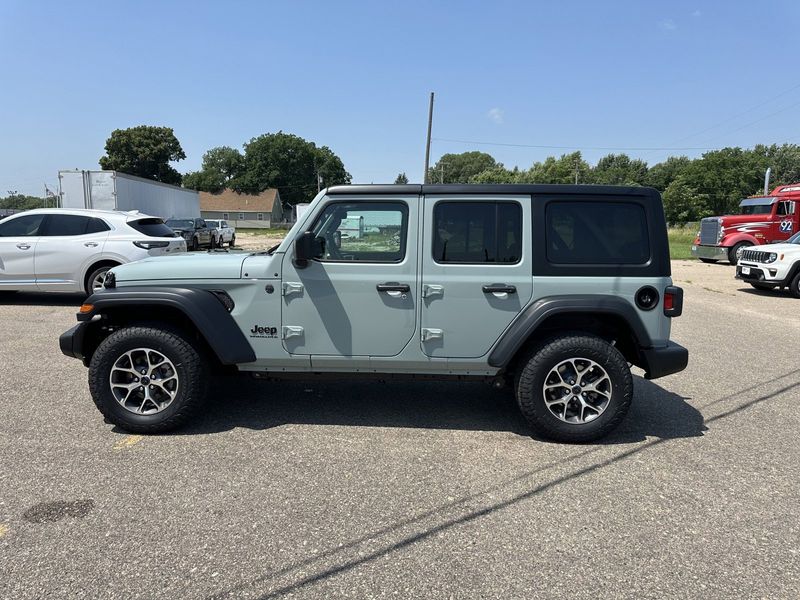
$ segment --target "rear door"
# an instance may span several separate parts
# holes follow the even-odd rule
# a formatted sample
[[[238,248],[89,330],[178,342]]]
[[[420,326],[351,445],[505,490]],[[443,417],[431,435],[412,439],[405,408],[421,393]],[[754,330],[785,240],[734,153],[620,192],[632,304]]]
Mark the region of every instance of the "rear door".
[[[40,234],[45,215],[40,213],[13,217],[7,219],[0,223],[0,289],[15,290],[36,290],[34,262],[35,250],[40,238]]]
[[[430,357],[475,358],[485,355],[494,343],[531,298],[533,289],[531,246],[531,209],[530,196],[480,196],[469,197],[425,196],[424,201],[424,219],[422,268],[421,343],[423,352]]]
[[[35,252],[35,268],[37,285],[41,289],[62,289],[66,291],[78,291],[83,290],[84,283],[82,279],[86,271],[92,263],[102,253],[110,228],[102,219],[82,215],[50,214]]]

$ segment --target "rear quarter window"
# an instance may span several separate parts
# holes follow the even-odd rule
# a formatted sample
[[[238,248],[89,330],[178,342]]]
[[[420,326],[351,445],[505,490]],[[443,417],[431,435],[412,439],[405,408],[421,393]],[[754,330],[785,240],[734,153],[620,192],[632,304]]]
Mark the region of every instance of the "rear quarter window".
[[[128,221],[128,225],[137,231],[149,237],[177,237],[177,234],[160,219],[153,218]]]
[[[564,265],[643,265],[649,262],[651,254],[646,211],[637,203],[606,201],[555,201],[548,203],[545,212],[546,257],[549,263]]]

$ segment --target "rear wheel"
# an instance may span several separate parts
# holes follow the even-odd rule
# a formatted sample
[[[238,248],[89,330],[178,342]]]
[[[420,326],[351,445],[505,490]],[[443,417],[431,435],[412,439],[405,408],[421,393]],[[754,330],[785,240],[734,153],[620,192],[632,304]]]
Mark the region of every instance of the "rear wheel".
[[[700,258],[699,260],[704,263],[710,264],[714,264],[718,262],[718,260],[705,258]]]
[[[102,341],[92,358],[89,369],[89,385],[92,397],[100,412],[111,422],[128,431],[139,433],[156,433],[176,428],[184,424],[204,401],[207,387],[207,362],[180,334],[155,328],[138,326],[118,330]]]
[[[235,243],[235,235],[232,235],[229,245],[230,247],[234,247]]]
[[[626,415],[631,403],[633,391],[632,377],[625,359],[617,349],[606,341],[591,335],[573,334],[553,339],[531,352],[517,376],[515,388],[518,403],[523,414],[534,429],[543,436],[562,442],[588,442],[604,436],[614,429]]]
[[[753,245],[748,242],[740,242],[731,247],[728,252],[728,258],[731,265],[737,265],[742,253],[744,249]]]
[[[103,289],[103,284],[106,274],[113,267],[110,265],[106,265],[98,268],[89,273],[86,279],[84,287],[84,291],[89,295],[95,292]]]
[[[199,248],[199,240],[197,236],[193,237],[192,242],[190,249],[193,251],[197,251]]]

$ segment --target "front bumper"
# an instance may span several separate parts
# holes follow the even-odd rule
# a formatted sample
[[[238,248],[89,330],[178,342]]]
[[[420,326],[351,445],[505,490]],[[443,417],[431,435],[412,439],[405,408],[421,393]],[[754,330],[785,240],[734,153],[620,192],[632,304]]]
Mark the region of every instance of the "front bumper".
[[[769,264],[760,264],[742,263],[736,266],[735,278],[748,282],[757,283],[762,283],[774,285],[788,285],[788,278],[785,268],[781,268],[781,265]],[[745,273],[745,270],[750,271]]]
[[[62,352],[67,356],[83,360],[84,358],[83,350],[85,333],[88,326],[88,322],[81,322],[71,328],[59,336],[59,345]]]
[[[668,342],[667,346],[655,348],[642,349],[641,352],[644,364],[645,376],[646,379],[654,379],[678,372],[684,370],[688,364],[688,350],[685,348],[673,342]]]
[[[700,259],[723,260],[728,260],[728,252],[729,248],[720,246],[692,245],[691,252],[693,256]]]

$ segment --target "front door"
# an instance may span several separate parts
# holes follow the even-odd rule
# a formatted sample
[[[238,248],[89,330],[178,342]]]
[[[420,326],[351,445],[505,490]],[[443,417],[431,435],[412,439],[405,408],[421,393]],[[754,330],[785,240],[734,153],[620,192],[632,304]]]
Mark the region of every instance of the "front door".
[[[293,249],[286,253],[283,265],[282,288],[282,333],[284,347],[291,354],[312,355],[312,364],[322,365],[342,357],[388,357],[398,355],[414,336],[416,325],[417,228],[419,204],[418,196],[389,198],[337,197],[326,202],[308,230],[323,241],[324,251],[304,266],[295,265]]]
[[[39,240],[40,229],[44,220],[44,214],[31,214],[8,219],[0,224],[0,289],[13,290],[36,290],[34,262],[35,250]]]
[[[431,357],[474,358],[484,356],[532,296],[531,215],[531,197],[480,197],[451,199],[447,197],[426,196],[424,200],[424,230],[423,234],[421,343],[423,352]]]

